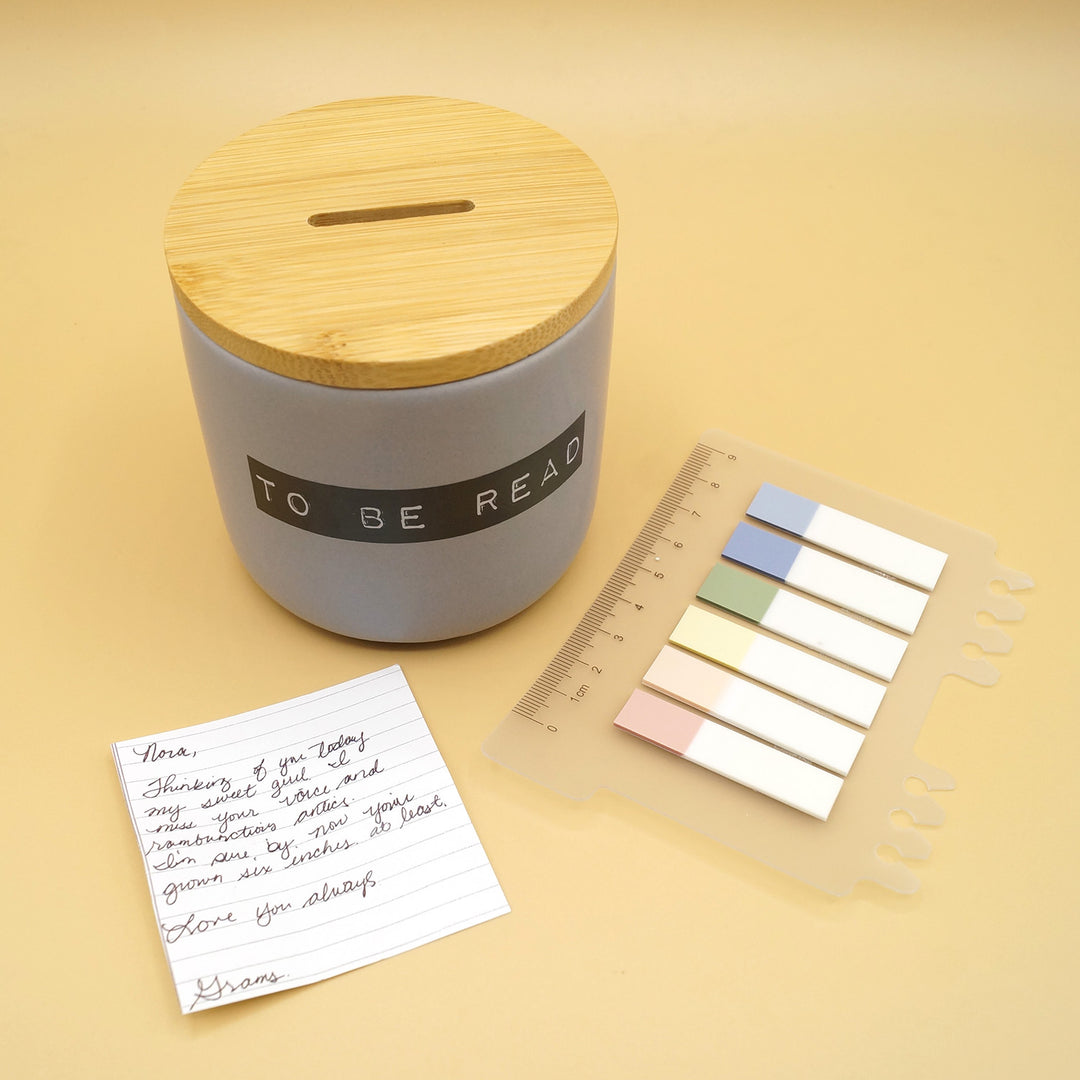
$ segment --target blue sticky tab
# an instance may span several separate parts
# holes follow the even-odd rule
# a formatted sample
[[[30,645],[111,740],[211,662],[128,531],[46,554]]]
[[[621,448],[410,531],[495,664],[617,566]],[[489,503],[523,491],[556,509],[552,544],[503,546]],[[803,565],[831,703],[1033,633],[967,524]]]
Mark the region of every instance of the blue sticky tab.
[[[723,557],[781,581],[785,581],[795,559],[802,549],[800,544],[745,523],[739,523],[722,553]]]
[[[747,515],[799,536],[804,535],[820,504],[768,483],[763,483],[747,511]]]

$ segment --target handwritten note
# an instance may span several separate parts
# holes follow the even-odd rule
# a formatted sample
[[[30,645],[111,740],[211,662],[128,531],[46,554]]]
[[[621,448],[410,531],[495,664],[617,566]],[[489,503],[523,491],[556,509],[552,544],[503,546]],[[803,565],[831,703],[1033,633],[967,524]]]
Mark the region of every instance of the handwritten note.
[[[453,782],[400,668],[396,666],[289,701],[202,725],[113,744],[114,758],[142,852],[158,925],[184,1014],[318,981],[391,956],[510,911]]]

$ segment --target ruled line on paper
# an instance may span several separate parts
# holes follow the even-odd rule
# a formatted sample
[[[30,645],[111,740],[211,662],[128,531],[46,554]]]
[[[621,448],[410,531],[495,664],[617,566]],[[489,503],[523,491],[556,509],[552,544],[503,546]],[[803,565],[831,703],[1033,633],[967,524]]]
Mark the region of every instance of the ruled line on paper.
[[[419,725],[423,728],[423,734],[413,739],[393,744],[397,748],[414,741],[420,741],[426,738],[428,733],[422,717],[416,716],[383,732],[383,737],[403,728],[412,727]],[[244,762],[248,760],[249,754],[242,754],[237,757],[198,768],[188,768],[185,775],[192,778],[202,772],[209,772],[236,762]],[[293,739],[274,747],[264,747],[262,752],[272,755],[283,749],[296,745]],[[371,717],[360,719],[349,725],[340,725],[343,732],[347,732],[351,727],[360,726],[378,719],[380,714]],[[377,740],[370,737],[368,744]],[[242,741],[251,741],[246,738]]]
[[[433,755],[438,756],[438,752],[426,749],[424,753],[411,758],[404,758],[390,766],[380,765],[377,775],[384,776],[388,773]],[[166,836],[174,830],[171,822],[159,822],[160,827],[145,830],[155,836],[159,833]],[[439,757],[439,765],[434,768],[407,778],[411,782],[439,772],[444,768]],[[403,747],[415,742],[423,741],[430,745],[429,737],[425,735],[399,744],[395,749],[399,750]],[[138,820],[147,821],[153,818],[164,816],[161,812],[155,813],[152,806],[147,813],[140,816]],[[340,790],[353,774],[346,774],[346,776],[339,778],[333,790]],[[294,810],[297,804],[292,803],[276,807],[275,812]],[[201,806],[205,811],[223,805],[220,801],[214,801],[211,805]],[[371,755],[369,769],[378,758],[379,754]],[[383,792],[392,790],[394,785],[390,784],[379,790]],[[164,807],[170,810],[175,809],[176,803],[167,803]],[[363,760],[357,762],[358,769],[364,766]],[[167,795],[171,793],[166,790],[161,793]],[[211,772],[218,767],[210,766]],[[156,794],[150,798],[157,798]],[[190,775],[196,775],[193,771]]]
[[[401,725],[423,721],[422,715],[417,708],[414,701],[399,703],[379,712],[362,715],[353,722],[361,723],[366,719],[373,719],[399,709],[412,707],[417,712]],[[221,747],[233,746],[256,739],[262,740],[266,735],[294,730],[298,721],[294,720],[279,727],[260,731],[254,735],[246,735],[233,741],[220,743]],[[151,744],[160,744],[163,751],[167,751],[167,745],[171,742],[181,742],[188,737],[194,728],[185,728],[176,733],[165,733],[151,737]],[[259,709],[252,713],[239,714],[232,727],[238,727],[251,721],[263,719]],[[317,718],[328,718],[336,714],[356,708],[354,704],[348,703],[337,708],[313,714]],[[282,708],[273,708],[265,715],[283,715],[298,706],[290,706]],[[385,696],[396,691],[390,690],[381,692],[378,696]],[[301,699],[305,705],[310,703],[306,699]],[[311,704],[319,698],[314,696]],[[313,718],[309,715],[305,720]]]
[[[397,670],[396,665],[367,677],[363,677],[278,703],[245,712],[213,723],[227,723],[229,727],[237,728],[246,723],[265,720],[267,716],[275,716],[339,694],[353,693],[356,688],[390,676]],[[149,737],[160,742],[180,741],[206,724],[198,724]],[[400,689],[396,685],[388,690],[368,696],[368,701]],[[328,715],[335,710],[319,710],[317,715]]]
[[[446,881],[485,868],[479,865],[456,873],[448,878],[438,879],[379,904],[372,904],[369,909],[373,911],[383,907],[391,906],[403,897],[418,894],[427,889],[441,885]],[[230,948],[239,946],[225,946],[221,948],[193,954],[187,959],[197,959],[209,956],[219,956]],[[302,929],[285,931],[275,935],[269,935],[265,940],[283,940],[304,932]],[[367,933],[351,934],[335,939],[333,945],[339,946],[346,942],[368,937]],[[418,916],[414,914],[398,919],[394,919],[380,924],[379,928],[383,929],[402,924]],[[332,926],[352,916],[339,916],[319,923],[321,927]],[[488,884],[472,893],[464,894],[466,898],[489,891],[498,887]],[[291,955],[282,955],[277,958],[283,960],[293,959],[306,954],[299,953]],[[436,905],[417,913],[423,915],[435,910]]]
[[[440,858],[445,858],[451,852],[438,855],[434,857],[411,863],[403,870],[383,876],[384,881],[418,869]],[[427,843],[440,839],[466,826],[459,823],[441,833],[436,833],[427,838],[407,847],[415,848]],[[322,881],[324,875],[320,874],[300,883],[296,883],[293,887],[298,890],[318,883]],[[277,890],[270,890],[263,893],[246,897],[251,901],[264,900],[276,895]],[[185,909],[173,912],[173,918],[186,917],[199,909]],[[481,847],[477,841],[456,851],[468,850]],[[359,863],[351,867],[340,867],[340,872],[346,872],[359,866]],[[212,889],[228,883],[219,883],[215,885],[207,885],[205,889]],[[365,843],[361,840],[360,844]]]
[[[114,758],[140,847],[163,944],[183,1013],[192,1012],[317,981],[388,957],[510,911],[456,788],[400,668],[396,666],[307,695],[218,721],[113,744]]]

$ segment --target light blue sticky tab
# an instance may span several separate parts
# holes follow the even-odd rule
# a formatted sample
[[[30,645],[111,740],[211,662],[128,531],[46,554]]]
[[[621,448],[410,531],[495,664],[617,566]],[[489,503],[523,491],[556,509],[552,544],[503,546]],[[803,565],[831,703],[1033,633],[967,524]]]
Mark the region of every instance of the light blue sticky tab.
[[[763,483],[747,511],[747,515],[799,536],[804,535],[820,504],[769,483]]]
[[[722,557],[781,581],[786,581],[787,575],[796,558],[803,548],[793,541],[740,521],[722,552]]]

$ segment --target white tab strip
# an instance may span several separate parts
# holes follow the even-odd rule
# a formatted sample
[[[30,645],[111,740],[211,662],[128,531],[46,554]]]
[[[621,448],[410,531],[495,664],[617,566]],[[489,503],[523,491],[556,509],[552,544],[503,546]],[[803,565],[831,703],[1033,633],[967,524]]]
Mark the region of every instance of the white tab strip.
[[[862,726],[869,728],[887,689],[882,685],[797,649],[760,634],[745,656],[741,669],[747,675]]]
[[[825,505],[821,504],[802,535],[812,543],[929,590],[935,587],[947,560],[946,553]]]
[[[804,546],[796,557],[785,579],[787,584],[907,633],[913,633],[926,606],[928,595],[915,589]]]
[[[780,588],[759,622],[760,626],[840,661],[887,680],[892,679],[907,647],[905,640],[813,601]]]
[[[683,755],[686,759],[823,821],[828,819],[843,782],[839,777],[707,719]]]

